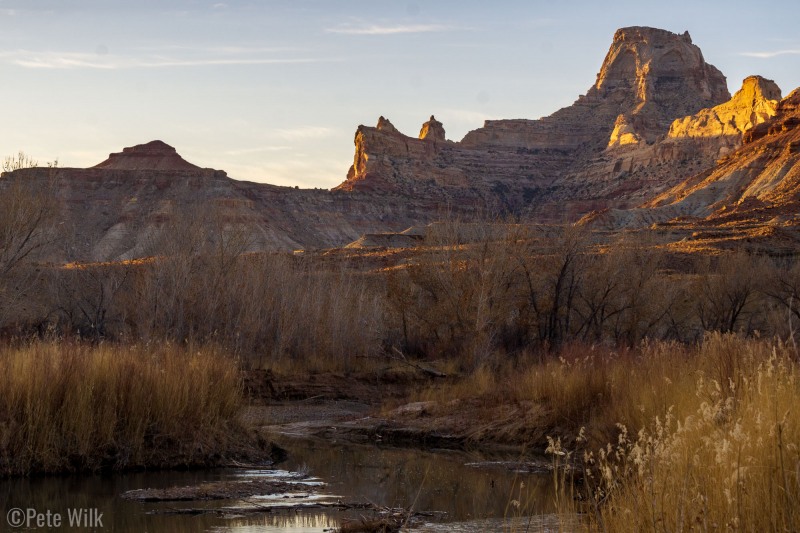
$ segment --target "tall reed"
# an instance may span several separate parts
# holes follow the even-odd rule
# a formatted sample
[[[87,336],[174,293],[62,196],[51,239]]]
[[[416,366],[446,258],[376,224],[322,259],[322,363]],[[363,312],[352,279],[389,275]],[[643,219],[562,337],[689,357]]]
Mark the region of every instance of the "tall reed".
[[[212,348],[193,350],[167,344],[151,346],[90,346],[68,343],[35,343],[22,347],[0,349],[0,474],[10,474],[185,465],[201,464],[234,448],[240,429],[236,421],[242,396],[240,375],[235,362]]]

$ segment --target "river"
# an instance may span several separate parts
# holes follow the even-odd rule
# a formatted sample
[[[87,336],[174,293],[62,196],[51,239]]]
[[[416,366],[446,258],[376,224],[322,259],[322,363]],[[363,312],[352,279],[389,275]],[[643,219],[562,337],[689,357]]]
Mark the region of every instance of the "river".
[[[0,482],[0,497],[6,517],[0,525],[2,531],[13,509],[18,508],[35,521],[40,514],[61,515],[63,531],[165,532],[318,533],[338,526],[343,518],[357,518],[359,512],[328,509],[309,509],[242,514],[230,511],[230,507],[269,507],[275,504],[350,501],[368,502],[380,506],[435,513],[417,522],[420,531],[543,531],[552,526],[552,475],[514,472],[509,466],[486,461],[486,456],[464,452],[407,449],[284,437],[277,441],[290,452],[288,459],[273,469],[223,469],[183,472],[147,472],[105,475],[20,478]],[[295,489],[276,496],[249,498],[246,502],[222,501],[139,503],[119,498],[120,493],[135,489],[193,485],[214,481],[287,475],[291,472],[307,473],[309,477],[296,485]],[[84,509],[83,520],[100,519],[95,528],[69,528],[68,520]],[[213,512],[190,515],[169,513],[187,507],[212,510],[226,507],[226,513]]]

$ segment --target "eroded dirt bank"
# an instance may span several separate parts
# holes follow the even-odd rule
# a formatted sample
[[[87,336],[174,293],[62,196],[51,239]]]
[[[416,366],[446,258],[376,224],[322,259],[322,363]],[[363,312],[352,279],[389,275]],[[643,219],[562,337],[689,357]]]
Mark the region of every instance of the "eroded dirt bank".
[[[320,437],[343,442],[375,443],[395,446],[482,451],[489,455],[536,456],[540,461],[546,447],[545,430],[539,423],[540,408],[532,403],[498,404],[484,402],[476,398],[454,399],[446,402],[420,401],[421,392],[457,382],[463,378],[456,376],[436,377],[414,369],[401,369],[344,374],[340,373],[309,374],[304,376],[279,377],[268,371],[253,371],[247,376],[246,387],[250,396],[250,405],[242,412],[245,425],[262,430],[265,435],[284,434],[296,437]]]

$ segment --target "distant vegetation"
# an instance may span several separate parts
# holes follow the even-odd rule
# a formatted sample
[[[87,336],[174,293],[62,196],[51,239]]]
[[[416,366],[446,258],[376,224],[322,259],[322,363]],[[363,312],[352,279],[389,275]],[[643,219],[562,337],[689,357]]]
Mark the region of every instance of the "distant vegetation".
[[[155,236],[143,259],[106,263],[43,263],[48,247],[66,245],[52,225],[51,207],[36,198],[41,209],[28,212],[12,204],[14,195],[2,196],[9,205],[4,214],[0,260],[0,330],[6,338],[40,336],[90,341],[214,343],[258,366],[312,366],[346,368],[362,358],[398,351],[423,358],[453,357],[465,370],[534,352],[543,357],[572,342],[633,348],[645,339],[698,343],[708,331],[791,340],[800,321],[800,263],[795,258],[751,255],[744,251],[702,255],[664,246],[645,235],[631,234],[608,238],[574,227],[533,227],[516,224],[439,225],[403,264],[381,268],[369,258],[382,252],[343,251],[335,254],[249,253],[247,231],[212,214],[199,217],[179,214]],[[32,192],[16,191],[30,205]]]

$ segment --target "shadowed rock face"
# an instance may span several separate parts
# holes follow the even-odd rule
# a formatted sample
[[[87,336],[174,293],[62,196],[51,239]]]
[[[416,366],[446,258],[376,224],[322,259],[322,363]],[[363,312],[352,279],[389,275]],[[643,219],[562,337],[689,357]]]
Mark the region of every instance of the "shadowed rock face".
[[[418,223],[425,224],[445,215],[437,202],[382,192],[378,194],[301,189],[233,180],[224,171],[198,167],[184,160],[175,149],[159,140],[125,149],[98,165],[88,168],[25,168],[0,176],[0,192],[17,179],[39,188],[52,190],[57,199],[63,239],[52,252],[51,261],[105,261],[126,260],[164,252],[158,249],[159,240],[173,230],[172,222],[192,220],[200,224],[213,224],[213,229],[244,230],[251,251],[272,250],[316,249],[344,245],[367,233],[398,232]],[[470,216],[469,208],[457,208],[453,212]],[[384,120],[381,127],[391,130],[391,124]]]

